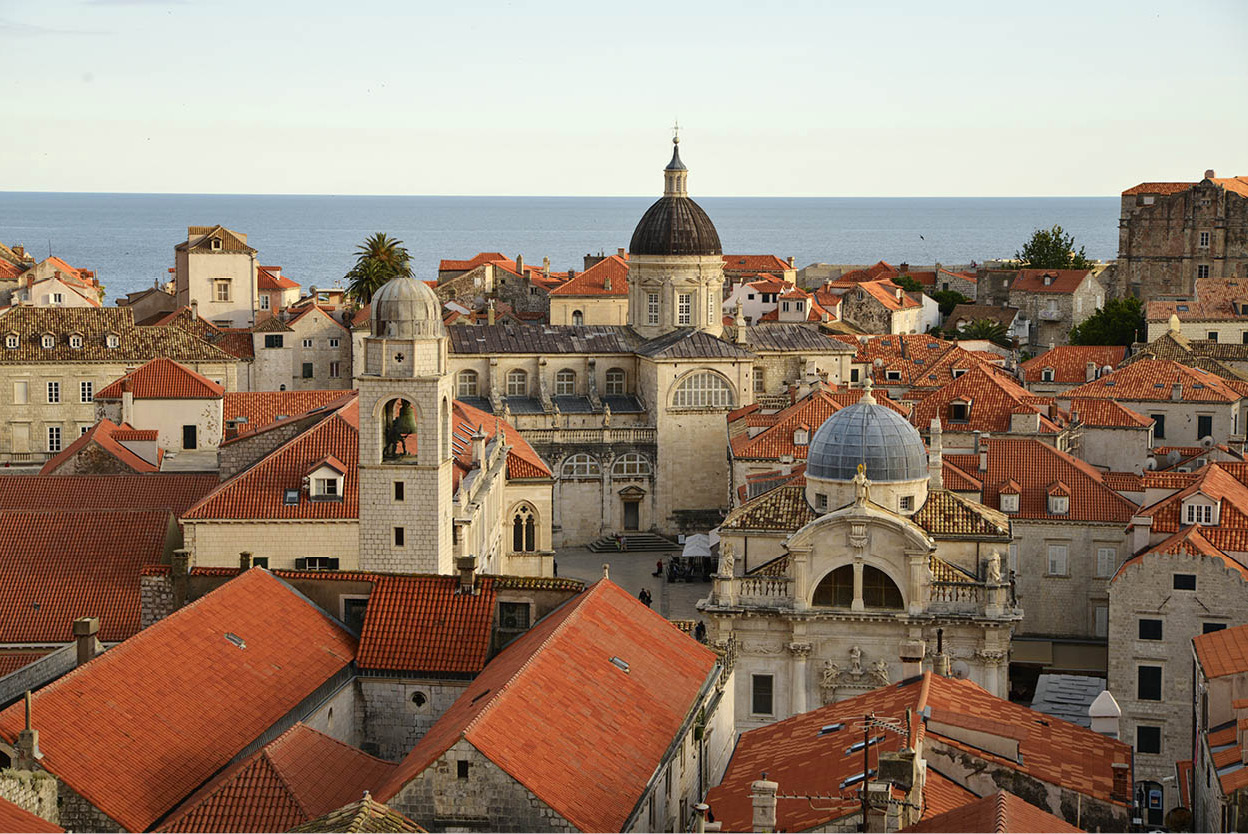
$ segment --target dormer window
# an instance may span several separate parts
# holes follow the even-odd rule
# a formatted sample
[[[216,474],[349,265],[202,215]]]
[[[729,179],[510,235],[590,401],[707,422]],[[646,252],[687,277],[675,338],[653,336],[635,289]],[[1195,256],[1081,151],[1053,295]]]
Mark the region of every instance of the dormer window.
[[[10,333],[6,335],[6,348],[11,349],[15,349],[19,347],[20,341],[17,334]]]
[[[51,334],[44,334],[41,338],[41,347],[45,349],[52,349],[55,345],[55,337]]]
[[[71,348],[77,349],[81,349],[83,345],[83,336],[76,334],[74,334],[69,337],[69,344]]]
[[[120,339],[117,334],[109,333],[106,337],[106,347],[112,349],[119,347]]]
[[[954,401],[949,404],[949,420],[952,422],[964,422],[968,421],[970,404],[962,401]]]
[[[886,373],[886,381],[900,381],[902,376],[900,371],[896,370],[887,370]]]
[[[1042,370],[1042,381],[1046,382],[1050,382],[1054,381],[1055,372],[1053,368],[1047,367]]]
[[[809,428],[803,425],[795,429],[793,433],[793,443],[797,446],[806,446],[809,442]]]
[[[1043,282],[1044,286],[1051,286],[1053,280],[1053,276],[1049,273],[1045,273],[1043,277]]]
[[[1016,493],[1012,494],[1001,494],[1000,499],[1000,507],[1003,512],[1010,513],[1014,513],[1018,512],[1019,506],[1019,500],[1020,496]]]
[[[329,456],[313,465],[306,478],[310,499],[314,501],[342,501],[344,496],[344,480],[346,469],[335,457]]]
[[[318,498],[333,499],[341,497],[340,492],[341,479],[337,477],[323,477],[315,479],[313,486],[313,497]]]
[[[1069,496],[1062,494],[1050,494],[1048,503],[1050,514],[1061,515],[1067,514],[1069,510]]]
[[[1212,526],[1217,523],[1216,505],[1212,503],[1207,503],[1207,499],[1203,500],[1198,499],[1189,502],[1184,507],[1184,524],[1189,525]]]
[[[966,369],[953,369],[951,373],[952,378],[956,379],[960,377],[966,373]]]
[[[220,250],[222,247],[222,241],[218,238],[213,238],[211,241],[210,246],[212,250]]]

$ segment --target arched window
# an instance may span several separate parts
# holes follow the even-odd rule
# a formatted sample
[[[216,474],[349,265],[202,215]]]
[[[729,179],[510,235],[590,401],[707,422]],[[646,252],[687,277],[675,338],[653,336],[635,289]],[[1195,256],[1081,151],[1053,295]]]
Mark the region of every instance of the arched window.
[[[862,593],[864,606],[869,609],[890,609],[895,610],[903,608],[901,593],[893,581],[882,571],[870,565],[863,565],[863,586]],[[844,565],[826,576],[819,584],[814,593],[812,603],[817,606],[849,608],[853,602],[853,565]]]
[[[16,349],[19,345],[19,337],[15,334],[8,334],[6,337],[6,347],[10,349]]]
[[[617,458],[612,467],[612,475],[619,477],[644,477],[652,474],[652,468],[648,459],[638,453],[628,453]]]
[[[558,371],[555,378],[555,391],[556,395],[575,395],[576,391],[576,374],[574,370],[564,368]]]
[[[536,550],[536,531],[535,516],[533,511],[528,505],[521,505],[517,510],[513,518],[513,552],[532,552]]]
[[[49,334],[42,335],[41,344],[44,349],[50,349],[54,347],[55,341],[55,336]]]
[[[617,368],[611,368],[606,373],[606,394],[611,395],[621,395],[625,394],[626,377],[624,370]]]
[[[457,396],[460,398],[478,396],[478,373],[474,370],[464,370],[459,372],[457,379]]]
[[[518,369],[513,369],[507,373],[507,396],[524,397],[528,395],[527,376],[526,370]]]
[[[600,465],[596,459],[587,454],[582,453],[572,455],[566,458],[561,468],[561,477],[596,477],[601,475]]]
[[[381,429],[382,460],[400,461],[406,458],[413,459],[406,462],[413,462],[417,452],[417,417],[413,404],[403,398],[395,398],[385,403],[381,413]]]
[[[583,314],[581,310],[577,310],[572,312],[572,325],[583,325]]]
[[[676,389],[673,401],[673,407],[731,407],[733,403],[732,391],[727,382],[716,373],[705,371],[691,374],[681,381]]]

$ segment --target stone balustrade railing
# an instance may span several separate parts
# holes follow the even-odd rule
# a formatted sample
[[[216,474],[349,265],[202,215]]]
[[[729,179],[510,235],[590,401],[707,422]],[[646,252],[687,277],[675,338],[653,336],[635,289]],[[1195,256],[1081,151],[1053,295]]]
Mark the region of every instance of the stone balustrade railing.
[[[639,443],[656,443],[657,431],[654,427],[622,427],[614,428],[549,428],[521,429],[521,433],[530,444],[559,444],[563,443],[582,444]]]

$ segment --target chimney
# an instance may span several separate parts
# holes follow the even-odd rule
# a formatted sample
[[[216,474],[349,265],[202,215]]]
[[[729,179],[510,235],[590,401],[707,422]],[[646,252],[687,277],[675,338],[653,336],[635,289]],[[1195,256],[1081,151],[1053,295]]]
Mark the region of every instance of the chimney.
[[[550,260],[548,256],[543,256],[543,272],[547,278],[549,278],[550,272]]]
[[[472,555],[455,557],[455,566],[459,579],[457,594],[475,594],[475,575],[477,563],[476,557]]]
[[[608,271],[604,276],[604,290],[609,291],[612,289],[611,282],[611,277]]]
[[[760,834],[772,834],[776,828],[776,796],[779,784],[767,780],[765,771],[762,779],[754,781],[751,785],[751,798],[753,810],[753,824],[751,830]]]
[[[694,806],[695,815],[694,824],[694,829],[695,834],[703,834],[706,830],[706,816],[710,806],[705,803],[699,803]]]
[[[938,418],[932,418],[929,431],[930,437],[928,452],[929,490],[943,489],[943,437],[941,423]]]
[[[95,657],[96,653],[96,635],[99,630],[99,619],[95,617],[82,617],[73,621],[73,633],[77,647],[77,665],[81,666]]]
[[[790,269],[795,269],[795,257],[790,255],[787,259],[787,264]]]
[[[1182,401],[1182,383],[1177,382],[1171,385],[1171,399],[1174,401]]]
[[[937,628],[937,650],[933,657],[933,673],[945,677],[950,677],[951,671],[951,664],[949,655],[943,651],[943,628]]]
[[[1090,727],[1092,731],[1116,739],[1120,738],[1120,719],[1122,711],[1116,700],[1109,690],[1103,690],[1090,705],[1088,713],[1091,721]]]
[[[496,320],[496,314],[495,310],[494,299],[489,299],[487,303],[487,323],[490,325],[494,325]]]
[[[133,415],[134,401],[130,378],[128,377],[122,379],[121,387],[122,389],[122,407],[121,422],[133,426],[134,413]]]
[[[1204,173],[1204,179],[1214,179],[1216,175],[1214,169],[1206,169]],[[20,248],[15,247],[15,251],[18,251]]]
[[[244,551],[240,553],[239,560],[240,571],[244,572],[248,570],[252,567],[252,552]]]
[[[745,344],[747,340],[746,328],[743,311],[743,304],[739,296],[734,309],[734,328],[735,326],[734,341],[738,344]]]
[[[1151,529],[1153,522],[1153,518],[1146,516],[1137,516],[1132,519],[1132,550],[1133,554],[1141,554],[1149,545],[1151,537]]]
[[[515,260],[516,270],[520,275],[524,275],[524,260],[522,255],[517,255]]]
[[[198,309],[198,301],[192,298],[190,305],[191,310],[193,317],[198,318],[199,314]]]
[[[481,469],[485,468],[487,435],[479,428],[472,437],[472,460]]]
[[[12,247],[12,251],[17,255],[19,259],[25,259],[25,253],[24,246],[20,245],[16,245]]]
[[[38,739],[38,730],[34,729],[32,723],[32,707],[31,694],[29,690],[24,695],[25,711],[25,728],[19,732],[16,747],[16,756],[13,763],[13,769],[21,771],[33,771],[44,754],[39,750]]]
[[[1096,372],[1098,365],[1094,362],[1087,362],[1085,368],[1085,381],[1091,381],[1096,379]]]
[[[173,600],[175,611],[188,603],[188,593],[190,562],[190,550],[183,548],[174,550],[171,559],[171,575],[174,600]]]
[[[900,643],[899,650],[899,656],[902,666],[902,682],[922,676],[922,664],[926,646],[922,640],[907,640]]]
[[[624,257],[626,253],[624,247],[617,247],[617,255],[620,257]]]

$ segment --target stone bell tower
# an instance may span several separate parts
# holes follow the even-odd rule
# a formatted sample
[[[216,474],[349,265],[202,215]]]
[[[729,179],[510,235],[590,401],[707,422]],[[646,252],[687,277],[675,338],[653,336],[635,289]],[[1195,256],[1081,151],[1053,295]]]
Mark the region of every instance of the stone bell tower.
[[[452,574],[452,458],[451,449],[453,382],[448,370],[449,341],[441,320],[441,303],[427,286],[410,277],[398,277],[385,284],[372,298],[371,334],[364,340],[362,370],[355,382],[359,398],[359,559],[361,570]]]

